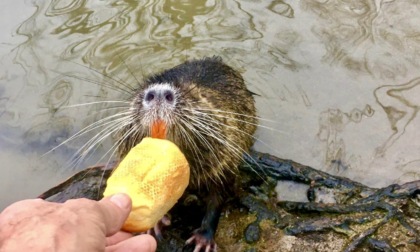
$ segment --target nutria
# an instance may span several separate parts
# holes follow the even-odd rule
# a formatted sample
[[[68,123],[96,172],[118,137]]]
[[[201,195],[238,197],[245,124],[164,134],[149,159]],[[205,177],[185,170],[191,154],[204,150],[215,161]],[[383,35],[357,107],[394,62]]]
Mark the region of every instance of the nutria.
[[[239,73],[227,65],[218,57],[211,57],[198,60],[187,61],[175,67],[152,76],[147,79],[135,91],[130,106],[128,120],[120,132],[119,154],[122,159],[131,148],[158,129],[164,129],[163,137],[175,143],[185,155],[190,165],[191,173],[189,188],[199,191],[206,199],[207,209],[200,228],[194,231],[193,236],[186,242],[191,243],[195,242],[195,252],[204,249],[208,251],[216,249],[213,238],[218,222],[223,202],[232,190],[233,180],[244,153],[248,151],[253,143],[253,135],[256,129],[257,121],[255,105],[253,94],[246,87],[243,79]]]

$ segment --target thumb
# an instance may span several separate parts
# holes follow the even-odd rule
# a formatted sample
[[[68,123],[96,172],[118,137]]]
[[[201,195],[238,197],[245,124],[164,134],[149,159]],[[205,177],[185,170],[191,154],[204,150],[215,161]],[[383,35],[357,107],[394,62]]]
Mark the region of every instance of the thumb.
[[[123,224],[127,218],[131,210],[132,204],[131,198],[128,195],[120,193],[121,194],[116,194],[109,197],[103,198],[99,203],[101,209],[104,216],[105,226],[105,232],[107,236],[114,234],[120,230]]]

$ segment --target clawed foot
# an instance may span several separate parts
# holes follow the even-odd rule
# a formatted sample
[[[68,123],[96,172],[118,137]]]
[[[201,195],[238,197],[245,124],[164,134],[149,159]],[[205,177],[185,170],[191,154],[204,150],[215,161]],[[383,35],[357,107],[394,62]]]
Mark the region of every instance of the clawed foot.
[[[203,249],[206,252],[216,252],[217,250],[217,246],[213,238],[213,234],[209,231],[208,230],[204,230],[200,228],[194,231],[192,237],[187,240],[186,243],[188,245],[195,243],[195,248],[193,252],[199,252]]]
[[[154,236],[156,239],[161,240],[163,239],[162,234],[162,228],[165,227],[169,226],[171,223],[170,219],[166,214],[153,228],[149,229],[146,233]]]

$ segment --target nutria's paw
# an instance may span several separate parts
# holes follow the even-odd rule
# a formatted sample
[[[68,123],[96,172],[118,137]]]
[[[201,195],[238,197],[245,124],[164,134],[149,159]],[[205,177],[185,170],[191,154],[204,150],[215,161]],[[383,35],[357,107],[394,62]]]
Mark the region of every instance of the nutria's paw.
[[[195,243],[195,248],[193,252],[199,252],[203,250],[203,251],[208,252],[216,252],[217,250],[217,246],[213,238],[213,234],[214,233],[209,230],[200,228],[193,232],[193,235],[186,242],[187,245]]]
[[[169,226],[171,224],[170,217],[166,215],[164,215],[160,221],[152,228],[147,231],[146,233],[151,235],[155,237],[156,239],[161,240],[163,239],[162,234],[162,228]]]

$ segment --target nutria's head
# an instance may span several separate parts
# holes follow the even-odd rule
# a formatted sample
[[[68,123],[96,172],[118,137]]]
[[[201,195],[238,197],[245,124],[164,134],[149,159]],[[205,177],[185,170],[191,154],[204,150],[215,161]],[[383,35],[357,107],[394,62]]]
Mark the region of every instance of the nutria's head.
[[[138,91],[137,95],[133,100],[131,107],[131,111],[141,129],[142,130],[146,131],[149,136],[160,138],[167,138],[167,130],[172,129],[174,124],[179,120],[177,115],[182,112],[182,99],[184,99],[181,95],[183,91],[169,83],[154,83]]]
[[[132,147],[148,136],[167,139],[175,143],[185,155],[192,168],[192,177],[198,176],[213,179],[223,176],[222,167],[235,166],[242,157],[243,152],[249,149],[253,142],[252,135],[256,128],[256,122],[254,102],[251,92],[247,90],[240,74],[222,62],[220,58],[206,58],[202,60],[190,61],[151,77],[137,89],[131,102],[129,113],[130,120],[121,131],[119,151],[120,157],[124,157]]]
[[[212,95],[217,96],[213,90],[200,86],[193,82],[150,82],[150,81],[136,91],[136,94],[131,103],[130,110],[132,125],[130,125],[130,130],[131,134],[136,136],[135,144],[144,137],[164,138],[173,141],[179,146],[186,145],[185,141],[193,141],[195,137],[191,131],[197,131],[197,129],[204,129],[213,122],[218,122],[217,118],[211,116],[214,109],[214,105],[207,97]],[[211,131],[217,135],[221,134],[217,130],[220,126],[216,125],[209,129],[207,129],[207,133]],[[135,140],[131,136],[130,141]]]

